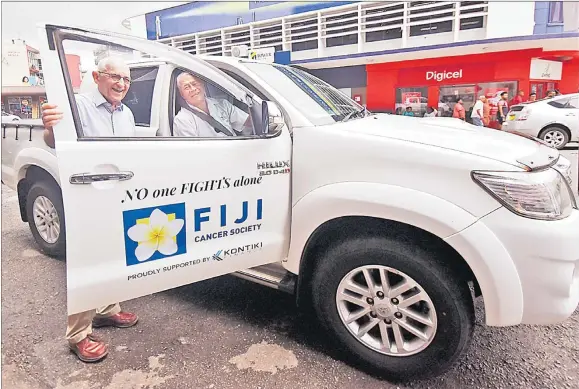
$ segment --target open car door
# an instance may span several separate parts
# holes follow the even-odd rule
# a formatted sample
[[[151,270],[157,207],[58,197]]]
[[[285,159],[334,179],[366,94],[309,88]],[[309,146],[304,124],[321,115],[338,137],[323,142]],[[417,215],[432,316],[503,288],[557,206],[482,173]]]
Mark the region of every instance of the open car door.
[[[48,101],[63,111],[64,117],[54,130],[64,208],[66,234],[68,313],[72,314],[279,260],[286,256],[289,244],[291,139],[286,126],[272,134],[265,130],[261,100],[215,67],[180,50],[138,38],[74,28],[47,25],[39,28]],[[138,73],[146,82],[133,89],[143,94],[129,93],[131,103],[121,107],[125,116],[130,108],[153,112],[150,122],[156,124],[152,135],[142,137],[143,129],[128,137],[129,129],[119,128],[127,124],[110,114],[114,135],[99,136],[99,129],[109,125],[106,121],[94,120],[79,105],[83,98],[99,108],[99,94],[81,96],[77,93],[79,81],[78,59],[90,78],[92,67],[114,80],[110,70],[96,69],[96,62],[109,55],[119,56],[140,69]],[[208,90],[213,91],[211,114],[221,123],[228,121],[243,125],[244,131],[236,136],[174,136],[177,116],[183,115],[176,102],[180,92],[177,75],[189,73],[204,81]],[[190,116],[179,123],[201,123]],[[118,86],[132,81],[117,78]],[[92,93],[103,93],[94,87]]]

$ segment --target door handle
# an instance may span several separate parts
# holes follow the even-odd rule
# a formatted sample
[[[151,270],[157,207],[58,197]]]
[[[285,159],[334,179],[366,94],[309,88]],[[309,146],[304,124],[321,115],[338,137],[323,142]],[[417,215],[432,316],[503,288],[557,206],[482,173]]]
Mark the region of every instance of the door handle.
[[[130,179],[134,176],[133,172],[128,171],[126,172],[104,173],[85,173],[75,174],[70,177],[70,184],[89,184],[97,182],[106,181],[125,181]]]

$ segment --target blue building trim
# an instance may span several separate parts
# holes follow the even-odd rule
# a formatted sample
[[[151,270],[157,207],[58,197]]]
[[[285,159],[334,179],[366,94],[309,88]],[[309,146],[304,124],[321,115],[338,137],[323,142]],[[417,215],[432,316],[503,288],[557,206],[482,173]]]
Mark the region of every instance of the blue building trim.
[[[533,34],[543,34],[562,33],[564,30],[564,23],[550,23],[549,20],[549,1],[535,1],[535,14],[534,18],[535,24]]]
[[[251,22],[260,21],[345,5],[359,2],[359,0],[350,1],[305,1],[301,2],[289,1],[237,1],[231,2],[197,1],[145,14],[147,40],[157,40],[157,23],[161,31],[159,38],[166,38],[228,27]]]
[[[370,52],[350,54],[300,60],[294,60],[290,63],[294,65],[345,59],[369,57],[394,54],[422,51],[469,46],[479,44],[486,44],[510,42],[536,40],[552,39],[575,38],[579,38],[579,32],[568,32],[570,33],[547,34],[511,37],[497,38],[459,42],[444,44],[433,45],[425,47],[416,47]]]
[[[320,69],[306,69],[309,73],[319,78],[337,88],[359,88],[367,86],[367,74],[365,65],[359,65],[355,66],[348,66],[336,68]]]

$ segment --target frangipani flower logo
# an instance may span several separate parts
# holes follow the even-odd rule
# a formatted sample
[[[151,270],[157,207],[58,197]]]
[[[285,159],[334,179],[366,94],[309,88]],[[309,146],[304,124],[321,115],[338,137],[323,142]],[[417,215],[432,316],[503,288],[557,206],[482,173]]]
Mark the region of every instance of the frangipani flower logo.
[[[164,256],[170,256],[176,254],[179,249],[176,238],[179,233],[184,227],[184,219],[171,218],[165,213],[158,208],[155,208],[148,219],[148,223],[138,222],[127,230],[127,234],[130,239],[138,243],[135,253],[135,257],[140,263],[149,260],[157,251]]]

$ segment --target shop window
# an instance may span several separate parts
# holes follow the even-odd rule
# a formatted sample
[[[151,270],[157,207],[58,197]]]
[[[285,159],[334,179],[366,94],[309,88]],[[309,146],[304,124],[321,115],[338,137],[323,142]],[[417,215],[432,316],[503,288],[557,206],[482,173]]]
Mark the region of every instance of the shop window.
[[[414,116],[422,117],[427,110],[428,94],[428,87],[415,87],[411,88],[396,88],[396,96],[395,113],[401,116],[405,112],[412,112]]]
[[[563,17],[563,1],[551,1],[550,3],[549,1],[549,6],[548,23],[551,24],[561,24],[564,22]]]
[[[353,12],[348,14],[336,16],[327,17],[326,20],[325,28],[330,29],[343,26],[344,28],[337,30],[326,31],[327,34],[334,34],[340,32],[352,32],[354,33],[343,36],[326,38],[326,47],[332,47],[355,44],[358,44],[358,36],[357,32],[358,28],[356,20],[351,18],[357,18],[357,12]],[[345,21],[340,21],[344,19],[349,19]]]
[[[23,119],[32,119],[32,96],[23,96],[21,97],[14,97],[8,98],[8,113],[15,115]]]
[[[439,91],[439,102],[438,104],[439,116],[447,117],[451,117],[455,106],[459,99],[462,99],[464,108],[468,112],[473,107],[476,100],[475,95],[477,90],[477,86],[473,84],[469,85],[457,85],[441,87]],[[467,113],[467,118],[469,117]]]
[[[515,96],[517,92],[518,88],[518,82],[513,81],[511,82],[502,82],[482,83],[477,85],[477,95],[484,94],[489,102],[490,106],[490,120],[495,121],[497,116],[498,108],[498,103],[500,99],[500,94],[506,91],[508,94],[507,102],[510,102]]]

